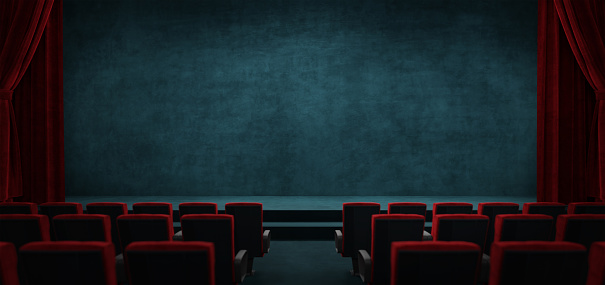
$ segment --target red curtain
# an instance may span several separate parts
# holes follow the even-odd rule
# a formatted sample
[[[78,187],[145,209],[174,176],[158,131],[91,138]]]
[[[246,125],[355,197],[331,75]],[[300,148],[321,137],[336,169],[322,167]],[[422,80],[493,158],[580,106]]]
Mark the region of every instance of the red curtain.
[[[62,6],[60,0],[53,10],[53,0],[2,0],[0,4],[0,90],[0,201],[10,200],[15,197],[25,200],[40,202],[57,199],[55,192],[64,193],[64,187],[59,183],[51,182],[53,187],[35,188],[36,195],[32,195],[31,187],[24,192],[23,184],[39,184],[40,175],[53,176],[52,180],[61,180],[65,178],[56,176],[64,170],[41,169],[38,164],[50,161],[60,160],[56,167],[62,168],[63,158],[62,113],[58,118],[56,112],[62,112]],[[41,137],[51,134],[56,138],[49,140]],[[30,119],[22,120],[26,112],[31,114]],[[27,107],[27,100],[31,101],[31,108]],[[36,161],[33,166],[27,164],[32,161]],[[22,78],[26,79],[24,84],[20,84]],[[60,132],[57,129],[60,122]],[[29,128],[30,133],[24,132]]]
[[[555,201],[567,203],[577,201],[603,200],[605,187],[599,185],[600,177],[605,178],[605,159],[598,160],[605,154],[605,127],[600,137],[603,142],[599,148],[598,124],[605,116],[599,116],[602,104],[598,95],[605,85],[602,59],[605,54],[601,33],[604,29],[596,29],[605,15],[605,11],[601,1],[585,0],[539,0],[538,39],[538,174],[537,201]],[[599,125],[605,126],[605,122]]]

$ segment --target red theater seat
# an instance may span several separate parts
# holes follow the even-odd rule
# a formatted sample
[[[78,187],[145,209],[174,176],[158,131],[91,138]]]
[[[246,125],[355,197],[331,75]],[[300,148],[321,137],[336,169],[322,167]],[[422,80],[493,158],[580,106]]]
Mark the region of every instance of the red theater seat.
[[[179,203],[179,213],[180,217],[189,214],[218,214],[217,203],[203,202],[189,202],[185,203]]]
[[[533,241],[515,242],[511,241],[509,242],[494,242],[491,251],[491,265],[489,285],[520,284],[534,285],[539,284],[585,284],[587,271],[587,253],[585,247],[579,244],[568,242],[538,241]]]
[[[566,205],[561,203],[553,202],[535,202],[531,203],[523,203],[523,214],[543,214],[551,216],[556,223],[557,218],[559,215],[566,214]],[[553,225],[551,233],[551,240],[554,240],[556,233],[556,229]]]
[[[19,280],[17,266],[17,255],[15,247],[12,243],[8,242],[0,242],[0,284],[19,284]]]
[[[54,229],[53,218],[58,215],[65,214],[82,214],[83,212],[81,203],[65,202],[48,202],[46,203],[40,204],[39,209],[40,207],[40,214],[48,216],[50,222],[50,226],[51,240],[55,240]]]
[[[97,241],[112,242],[111,231],[111,225],[109,216],[97,214],[64,214],[62,215],[58,215],[53,218],[53,222],[55,231],[55,237],[57,241]]]
[[[506,215],[497,215],[495,222],[495,227],[494,242],[503,241],[547,241],[552,240],[551,235],[553,224],[553,219],[550,215],[536,214],[508,214]]]
[[[575,215],[559,215],[557,222],[557,226],[556,241],[568,241],[582,244],[588,249],[590,249],[591,244],[596,241],[605,241],[605,214],[579,214]]]
[[[207,242],[179,242],[157,241],[155,242],[133,242],[126,247],[125,258],[128,270],[128,283],[132,285],[161,284],[215,284],[215,256],[213,243]]]
[[[22,268],[27,284],[116,284],[116,277],[113,244],[106,242],[88,242],[58,241],[56,242],[33,242],[25,245],[21,248],[19,256],[19,263]]]
[[[576,203],[570,203],[568,206],[568,214],[605,214],[605,203],[599,202],[578,202]]]
[[[426,217],[426,209],[427,207],[425,203],[409,202],[397,202],[393,203],[388,203],[388,214],[417,214]],[[423,240],[432,240],[432,237],[430,233],[426,231],[423,231]]]
[[[375,284],[389,284],[390,275],[390,257],[391,243],[395,241],[421,241],[423,234],[425,217],[420,215],[412,214],[379,214],[372,216],[372,233],[371,254],[364,250],[359,250],[358,255],[360,278],[365,282]]]
[[[137,241],[171,241],[174,234],[173,223],[170,216],[161,214],[129,214],[120,216],[117,219],[117,225],[122,252],[131,243]],[[116,268],[119,283],[126,283],[127,279],[123,256],[121,254],[116,257]]]
[[[264,253],[268,253],[270,248],[270,230],[264,230],[263,225],[263,207],[262,203],[239,202],[241,203],[229,203],[225,204],[225,213],[234,216],[235,242],[235,251],[244,250],[248,251],[248,274],[253,274],[252,266],[253,266],[253,257],[262,257]]]
[[[49,241],[50,239],[49,222],[48,217],[44,215],[28,214],[5,214],[0,216],[0,241],[9,242],[13,243],[18,250],[24,244],[35,241]]]
[[[605,284],[605,242],[594,242],[591,247],[589,251],[589,270],[586,285],[601,285]]]
[[[138,203],[134,203],[132,206],[133,212],[135,214],[160,214],[169,215],[172,222],[173,220],[173,209],[171,203],[161,202],[142,202]]]
[[[93,203],[87,203],[86,208],[88,214],[100,214],[110,216],[112,241],[115,248],[116,254],[120,254],[122,252],[122,248],[120,246],[119,236],[116,221],[118,216],[128,214],[127,205],[126,203],[110,202],[97,202]]]
[[[485,245],[489,223],[489,219],[487,216],[474,214],[440,214],[435,216],[435,220],[433,222],[432,232],[433,240],[438,241],[462,241],[475,243],[481,248],[482,252]],[[481,259],[481,269],[479,279],[481,283],[487,282],[489,275],[489,256],[485,254],[482,254]]]
[[[380,203],[368,203],[362,202],[360,203],[343,203],[343,212],[342,210],[343,225],[342,230],[335,230],[335,237],[336,251],[344,257],[351,257],[352,259],[353,267],[352,274],[357,275],[359,274],[357,255],[358,251],[362,249],[371,251],[371,239],[372,234],[371,227],[372,215],[380,214]]]
[[[391,246],[391,276],[390,285],[401,284],[435,285],[446,284],[476,284],[480,267],[481,251],[480,247],[476,244],[468,242],[452,242],[435,241],[431,242],[393,242]]]
[[[217,284],[224,284],[239,283],[243,281],[247,274],[247,268],[248,254],[246,250],[239,250],[235,255],[234,242],[234,219],[232,215],[222,214],[194,214],[181,217],[181,223],[184,242],[195,241],[202,241],[214,243],[215,255],[215,278]]]
[[[38,214],[38,211],[37,204],[33,203],[25,202],[7,202],[3,203],[0,203],[0,214]]]
[[[472,214],[473,205],[471,203],[455,202],[442,202],[438,203],[434,203],[433,205],[432,218],[433,223],[436,215],[445,214]]]
[[[490,247],[494,239],[495,223],[495,218],[497,215],[510,214],[519,214],[519,204],[515,203],[501,202],[489,202],[487,203],[479,203],[478,206],[477,214],[484,215],[489,217],[489,225],[487,235],[486,244],[483,249],[485,253],[489,254]]]

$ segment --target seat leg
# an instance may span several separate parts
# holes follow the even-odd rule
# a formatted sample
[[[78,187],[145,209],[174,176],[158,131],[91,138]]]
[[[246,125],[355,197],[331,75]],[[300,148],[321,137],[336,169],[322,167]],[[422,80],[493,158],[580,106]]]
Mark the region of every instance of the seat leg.
[[[353,269],[350,271],[351,275],[355,276],[359,276],[359,271],[358,258],[356,257],[351,257],[352,259]]]
[[[249,276],[253,276],[255,272],[255,270],[253,270],[253,262],[254,258],[249,258],[247,264],[247,275]]]

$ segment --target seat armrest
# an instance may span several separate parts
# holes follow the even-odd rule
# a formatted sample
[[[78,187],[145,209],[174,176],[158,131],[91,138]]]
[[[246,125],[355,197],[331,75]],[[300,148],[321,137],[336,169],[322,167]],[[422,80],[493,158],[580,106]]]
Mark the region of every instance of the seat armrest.
[[[335,248],[337,253],[342,253],[342,244],[343,238],[342,231],[340,230],[335,230]]]
[[[247,250],[239,250],[234,259],[234,263],[235,279],[236,283],[240,283],[243,282],[247,274],[247,270],[248,256]]]
[[[183,238],[182,231],[183,230],[179,231],[175,234],[174,233],[173,240],[174,241],[183,241]]]
[[[126,269],[123,252],[115,257],[115,266],[117,283],[119,284],[123,284],[128,283],[128,279],[126,271]]]
[[[263,235],[263,253],[268,253],[270,249],[271,233],[271,231],[269,230],[264,230]]]
[[[372,278],[372,271],[371,273],[372,265],[371,256],[369,255],[367,251],[362,249],[358,251],[358,261],[359,275],[362,281],[366,283],[367,283],[371,282]]]

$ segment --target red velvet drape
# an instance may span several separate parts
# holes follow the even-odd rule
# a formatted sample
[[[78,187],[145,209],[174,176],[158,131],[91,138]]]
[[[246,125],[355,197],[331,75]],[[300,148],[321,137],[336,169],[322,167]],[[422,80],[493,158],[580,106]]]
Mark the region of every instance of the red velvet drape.
[[[605,16],[603,2],[590,0],[539,0],[538,36],[538,184],[537,195],[538,201],[555,201],[567,203],[575,201],[602,200],[605,188],[599,185],[600,176],[605,180],[605,159],[598,160],[598,153],[605,154],[605,123],[598,124],[605,116],[598,116],[603,107],[595,93],[599,94],[605,84],[602,60],[605,55],[601,34],[605,29],[597,28]],[[599,124],[603,130],[599,136],[597,131]],[[603,141],[598,148],[598,137]]]
[[[32,198],[30,193],[23,193],[23,178],[37,180],[30,173],[46,170],[26,168],[22,172],[22,159],[34,159],[43,161],[54,160],[59,155],[62,164],[62,114],[60,119],[61,123],[61,133],[51,130],[60,136],[61,152],[57,154],[56,140],[52,142],[43,142],[44,145],[38,145],[37,138],[37,132],[41,130],[48,133],[49,123],[51,129],[56,128],[57,120],[40,121],[36,119],[20,122],[17,117],[23,114],[21,107],[16,102],[26,98],[19,98],[24,92],[19,83],[27,71],[29,80],[35,88],[31,88],[30,100],[36,104],[43,104],[47,105],[46,109],[54,113],[58,107],[62,113],[62,71],[55,68],[61,67],[62,56],[57,58],[58,52],[62,54],[62,43],[57,43],[57,34],[61,35],[62,19],[57,18],[61,13],[62,6],[57,4],[55,15],[51,17],[54,0],[2,0],[0,4],[0,161],[0,201],[10,200],[14,197],[25,196],[20,199]],[[30,124],[36,136],[25,137],[25,141],[33,142],[25,148],[20,147],[19,129],[23,129],[23,124]],[[52,189],[48,188],[35,189],[37,193],[64,191],[63,189]],[[38,149],[46,149],[44,156],[32,155]],[[36,52],[42,38],[44,49]],[[44,62],[55,69],[42,67],[40,62]],[[60,106],[57,106],[56,95],[61,97]],[[49,18],[53,18],[53,24],[47,25]],[[36,201],[41,202],[49,199],[45,198]],[[30,67],[30,63],[35,63],[35,67]],[[44,84],[49,91],[44,90]],[[51,170],[49,174],[55,174]],[[53,178],[60,180],[64,178]]]

